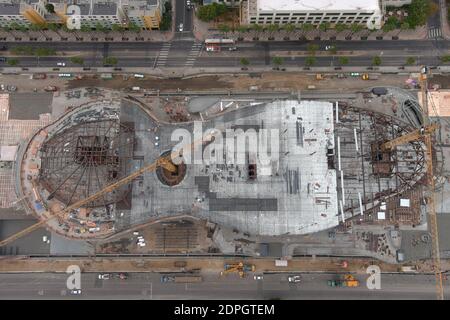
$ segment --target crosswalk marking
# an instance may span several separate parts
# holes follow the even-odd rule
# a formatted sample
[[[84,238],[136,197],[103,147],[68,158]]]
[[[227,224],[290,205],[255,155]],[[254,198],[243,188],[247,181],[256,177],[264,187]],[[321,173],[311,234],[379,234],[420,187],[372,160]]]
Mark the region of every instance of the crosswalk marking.
[[[186,61],[185,66],[193,66],[197,58],[200,54],[200,52],[202,48],[202,43],[193,43],[190,53],[189,53]]]
[[[442,37],[442,32],[441,28],[437,28],[435,27],[428,30],[428,38],[433,39],[434,39]]]
[[[171,45],[171,43],[164,43],[159,53],[157,60],[156,66],[159,67],[165,66],[169,53]]]

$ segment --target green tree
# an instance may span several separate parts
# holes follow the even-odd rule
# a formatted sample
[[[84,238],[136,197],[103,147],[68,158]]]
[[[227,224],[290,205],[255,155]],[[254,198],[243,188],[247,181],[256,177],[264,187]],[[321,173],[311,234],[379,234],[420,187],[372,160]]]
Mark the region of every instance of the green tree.
[[[207,5],[200,6],[200,7],[197,11],[197,17],[201,20],[207,22],[209,22],[224,14],[228,11],[228,7],[224,4],[222,3],[218,3],[214,2],[213,4]]]
[[[296,27],[294,24],[287,24],[283,26],[283,28],[286,32],[291,33],[295,31]]]
[[[29,30],[34,31],[42,31],[44,28],[44,26],[36,24],[32,24],[29,28]]]
[[[261,32],[263,29],[263,27],[261,25],[257,24],[253,24],[252,27],[253,30],[257,32]]]
[[[241,58],[240,61],[241,65],[245,67],[247,67],[250,63],[248,59],[246,58]]]
[[[83,65],[84,63],[84,59],[81,57],[71,57],[70,60],[73,64]]]
[[[361,31],[363,30],[363,26],[359,25],[361,24],[354,23],[352,24],[351,24],[350,28],[352,32],[352,33],[356,33]]]
[[[220,24],[218,27],[219,31],[220,31],[226,35],[227,34],[231,31],[231,29],[228,25],[224,24]]]
[[[416,61],[417,60],[413,57],[408,57],[406,60],[406,64],[409,65],[414,65]]]
[[[335,25],[335,29],[338,33],[342,32],[347,29],[347,25],[342,23],[338,23]]]
[[[141,31],[141,27],[136,24],[137,23],[130,22],[128,25],[128,30],[132,31],[133,32],[139,32]],[[169,23],[169,28],[171,24],[171,20]],[[171,18],[171,13],[170,15],[170,20]]]
[[[47,26],[48,30],[55,31],[57,31],[59,28],[58,24],[54,23],[49,23]]]
[[[386,21],[382,29],[383,29],[384,32],[389,32],[396,29],[400,27],[400,22],[396,17],[392,16],[386,20]]]
[[[341,56],[340,58],[339,56],[338,62],[339,60],[339,64],[343,65],[347,65],[349,62],[349,58],[345,56]]]
[[[249,27],[247,26],[239,26],[236,30],[241,33],[247,32],[249,31]]]
[[[118,59],[114,57],[105,57],[103,60],[103,64],[106,65],[117,65],[118,61]]]
[[[312,56],[307,56],[309,57],[306,57],[305,61],[305,65],[308,66],[313,66],[316,62],[316,57]]]
[[[52,14],[55,13],[55,9],[53,4],[49,3],[48,2],[45,6],[45,8],[47,11],[47,12]]]
[[[307,23],[302,25],[302,30],[305,32],[312,31],[314,28],[315,27],[311,24]]]
[[[284,59],[281,57],[275,57],[272,59],[272,63],[276,66],[278,67],[284,63]]]
[[[377,66],[381,65],[382,61],[381,57],[380,56],[376,56],[374,57],[373,57],[372,61],[372,65]]]
[[[450,55],[446,55],[441,57],[440,58],[441,62],[444,63],[449,63],[450,61]]]
[[[107,32],[108,30],[108,28],[103,25],[99,22],[97,22],[95,26],[95,30],[101,32]]]
[[[80,30],[82,32],[88,32],[92,31],[91,27],[90,27],[87,25],[83,25],[85,24],[81,25]]]
[[[19,64],[19,60],[15,58],[9,58],[8,60],[7,58],[7,63],[8,65],[14,67],[12,66],[17,66]]]
[[[319,24],[319,30],[323,32],[325,32],[330,28],[330,24],[329,22],[326,22]]]
[[[401,23],[400,27],[403,31],[404,30],[410,29],[410,26],[408,22],[406,21],[402,23]]]
[[[320,48],[319,47],[317,44],[309,43],[307,46],[307,50],[311,55],[315,55],[316,51]]]
[[[120,24],[114,24],[111,26],[111,30],[115,32],[120,32],[124,31],[123,25],[122,27]]]
[[[411,28],[416,28],[414,27],[425,25],[429,16],[430,16],[432,12],[432,8],[430,4],[430,0],[412,0],[410,5],[406,6],[408,15],[406,18],[406,20]]]

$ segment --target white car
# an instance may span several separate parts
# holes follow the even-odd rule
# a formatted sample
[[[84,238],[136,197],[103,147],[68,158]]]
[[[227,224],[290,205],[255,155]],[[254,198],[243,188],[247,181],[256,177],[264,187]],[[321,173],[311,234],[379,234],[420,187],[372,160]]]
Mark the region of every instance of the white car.
[[[301,282],[301,276],[299,275],[293,275],[295,276],[290,276],[288,277],[288,281],[291,283],[297,283]]]
[[[111,279],[110,278],[110,274],[99,274],[98,277],[98,279],[105,280]]]
[[[139,242],[138,245],[140,247],[145,247],[146,245],[146,243],[144,242]]]
[[[263,280],[263,275],[255,275],[254,278],[254,280]]]
[[[183,30],[183,23],[180,23],[179,27],[179,31],[182,32]]]
[[[71,291],[70,289],[70,294],[75,295],[81,295],[81,289],[72,289]]]
[[[66,64],[63,62],[59,62],[58,61],[57,66],[62,66],[63,68]]]

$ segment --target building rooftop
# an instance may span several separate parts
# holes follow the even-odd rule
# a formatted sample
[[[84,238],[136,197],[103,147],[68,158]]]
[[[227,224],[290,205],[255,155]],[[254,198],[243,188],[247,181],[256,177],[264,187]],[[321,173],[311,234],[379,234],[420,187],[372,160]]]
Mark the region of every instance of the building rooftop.
[[[269,0],[258,0],[258,6],[259,10],[268,11],[342,11],[379,10],[379,0],[281,0],[277,1]]]

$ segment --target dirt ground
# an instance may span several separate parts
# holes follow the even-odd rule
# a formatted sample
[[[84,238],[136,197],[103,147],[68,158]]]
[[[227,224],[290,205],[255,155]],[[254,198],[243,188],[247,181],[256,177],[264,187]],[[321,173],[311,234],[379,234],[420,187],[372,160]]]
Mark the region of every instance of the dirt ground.
[[[381,75],[378,80],[363,81],[358,77],[349,77],[338,80],[337,75],[326,75],[324,80],[315,80],[315,74],[292,73],[286,72],[273,72],[264,74],[242,75],[208,75],[185,79],[163,79],[148,77],[142,80],[129,77],[126,81],[122,75],[116,75],[112,80],[104,80],[96,76],[88,76],[80,80],[66,80],[50,75],[44,80],[30,80],[28,75],[0,75],[0,83],[13,85],[17,86],[19,91],[28,92],[35,90],[42,91],[45,86],[53,85],[63,89],[73,89],[83,87],[101,87],[120,90],[126,90],[136,86],[148,90],[173,91],[181,90],[186,91],[225,90],[247,91],[252,86],[258,86],[259,90],[268,91],[275,90],[280,91],[303,90],[307,89],[308,85],[313,85],[319,90],[352,91],[374,86],[391,86],[404,87],[408,75]],[[450,76],[435,75],[431,80],[431,84],[438,83],[444,88],[450,88]]]

